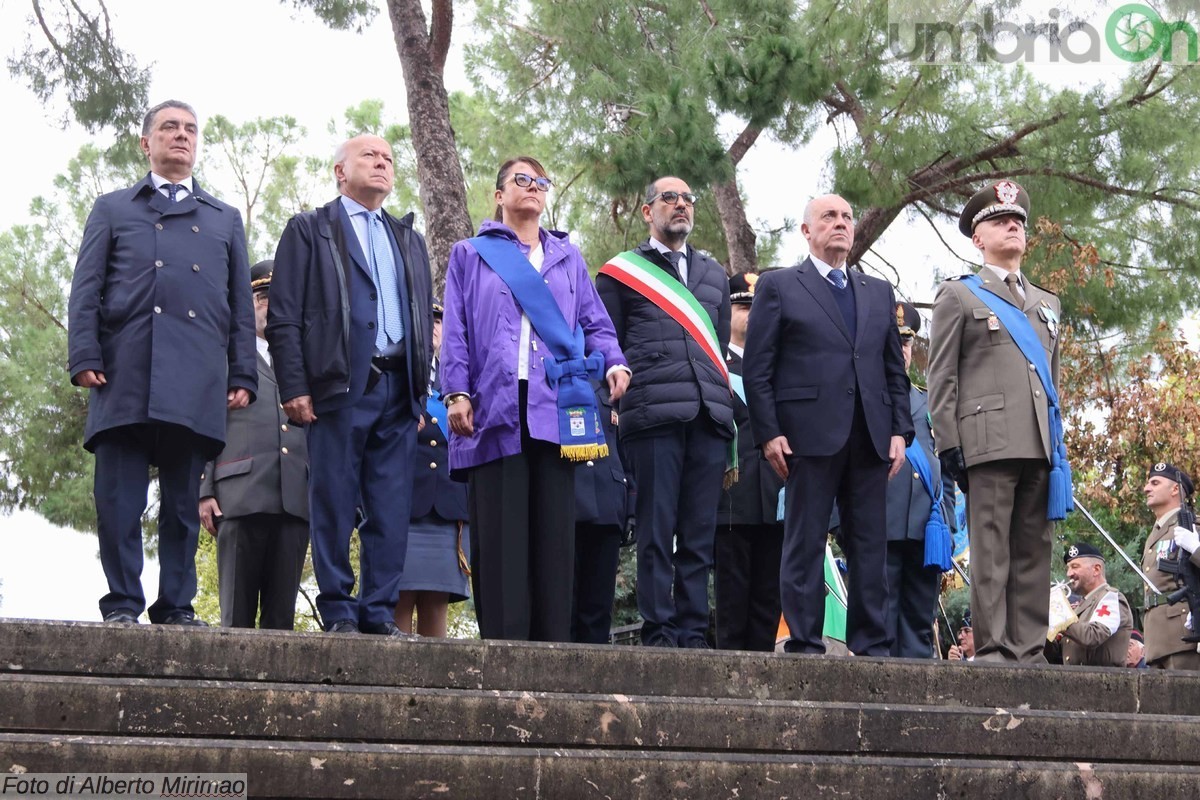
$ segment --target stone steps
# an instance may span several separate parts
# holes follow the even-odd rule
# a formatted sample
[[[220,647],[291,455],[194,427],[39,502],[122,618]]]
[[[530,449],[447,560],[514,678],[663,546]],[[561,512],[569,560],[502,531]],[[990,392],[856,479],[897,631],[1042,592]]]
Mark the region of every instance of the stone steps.
[[[246,772],[253,797],[603,798],[1040,798],[1200,800],[1200,674],[736,653],[625,647],[444,641],[391,641],[375,637],[20,621],[0,621],[0,772]]]

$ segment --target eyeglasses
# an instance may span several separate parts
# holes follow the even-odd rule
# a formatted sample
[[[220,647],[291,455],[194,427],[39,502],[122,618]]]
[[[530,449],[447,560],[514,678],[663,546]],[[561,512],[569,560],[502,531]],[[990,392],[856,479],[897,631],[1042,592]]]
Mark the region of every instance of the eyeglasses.
[[[511,177],[511,181],[521,188],[527,188],[531,185],[536,186],[537,190],[544,192],[548,192],[552,185],[552,181],[545,177],[537,177],[522,173],[516,173]]]
[[[694,206],[698,198],[696,194],[689,192],[664,191],[651,200],[653,201],[660,198],[667,203],[673,205],[681,198],[688,206]]]

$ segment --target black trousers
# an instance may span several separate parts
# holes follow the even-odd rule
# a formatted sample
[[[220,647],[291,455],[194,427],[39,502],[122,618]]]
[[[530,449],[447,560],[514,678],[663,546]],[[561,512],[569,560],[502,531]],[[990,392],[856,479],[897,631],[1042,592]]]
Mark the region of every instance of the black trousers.
[[[589,523],[578,523],[575,529],[575,555],[574,596],[572,620],[572,642],[604,644],[609,641],[617,573],[619,565],[621,529],[614,525],[600,525]]]
[[[520,453],[472,468],[469,474],[469,503],[473,594],[481,636],[485,639],[566,642],[571,640],[571,609],[574,566],[575,464],[560,457],[560,445],[531,438],[526,424],[527,382],[521,381],[519,392],[522,443]]]
[[[933,658],[933,626],[942,576],[938,569],[925,567],[925,540],[902,540],[887,542],[887,559],[889,598],[887,625],[892,641],[890,652],[892,656],[908,658]]]
[[[159,587],[157,600],[149,607],[149,621],[157,623],[178,612],[193,613],[192,603],[197,587],[195,556],[198,543],[200,476],[204,467],[203,440],[185,427],[170,424],[144,423],[111,429],[96,436],[94,495],[97,512],[100,558],[110,591],[98,603],[102,616],[120,610],[138,617],[146,607],[141,582],[143,559],[142,515],[146,509],[150,466],[158,465],[160,500],[158,527]]]
[[[715,571],[716,631],[717,647],[721,649],[770,652],[774,650],[781,612],[779,581],[783,541],[783,524],[735,525],[717,528],[715,539]]]
[[[847,624],[847,648],[857,655],[888,656],[891,648],[885,621],[888,599],[886,560],[886,491],[888,462],[881,459],[875,450],[861,410],[856,408],[850,434],[842,449],[830,456],[796,456],[790,459],[785,498],[785,534],[781,565],[780,588],[783,613],[792,637],[785,645],[786,652],[824,653],[823,632],[825,597],[823,556],[833,503],[836,499],[840,517],[841,543],[849,565]]]
[[[236,518],[224,518],[218,528],[217,559],[222,627],[254,628],[258,622],[262,629],[293,630],[295,605],[309,541],[308,521],[286,514],[254,514]]]

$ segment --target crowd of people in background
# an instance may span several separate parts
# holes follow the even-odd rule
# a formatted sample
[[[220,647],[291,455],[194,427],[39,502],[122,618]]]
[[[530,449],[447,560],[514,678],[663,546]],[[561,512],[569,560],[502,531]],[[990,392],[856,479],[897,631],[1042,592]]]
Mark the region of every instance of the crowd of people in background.
[[[537,158],[519,155],[498,166],[494,216],[449,253],[443,304],[434,295],[430,255],[412,220],[383,210],[394,185],[393,153],[386,139],[362,134],[339,145],[332,161],[339,197],[289,220],[272,259],[250,266],[239,212],[206,192],[193,177],[199,128],[193,108],[171,100],[147,111],[140,142],[151,172],[132,187],[99,197],[87,221],[70,294],[70,380],[91,392],[84,446],[96,455],[95,492],[102,564],[110,588],[99,604],[105,622],[133,625],[143,613],[141,524],[152,466],[159,472],[159,595],[147,608],[150,623],[197,627],[195,557],[201,528],[217,538],[222,626],[291,629],[306,554],[311,544],[320,623],[333,634],[445,637],[448,604],[472,598],[483,639],[608,642],[620,547],[636,544],[636,595],[642,645],[674,647],[827,652],[825,555],[831,533],[846,560],[845,646],[853,655],[936,658],[939,593],[949,562],[956,490],[966,493],[970,544],[970,608],[947,655],[950,660],[1200,669],[1188,605],[1165,602],[1184,560],[1200,567],[1200,538],[1178,518],[1193,488],[1187,474],[1165,462],[1153,465],[1144,491],[1157,521],[1145,545],[1144,638],[1124,595],[1107,583],[1104,553],[1085,543],[1070,544],[1063,557],[1075,609],[1056,637],[1048,634],[1052,530],[1072,507],[1072,489],[1059,398],[1061,303],[1022,270],[1031,197],[1012,180],[986,185],[965,203],[958,226],[981,254],[979,271],[943,282],[933,304],[928,390],[908,377],[921,315],[886,282],[849,267],[856,217],[845,198],[826,194],[806,204],[801,228],[810,254],[796,266],[730,278],[716,259],[689,244],[698,197],[683,178],[664,174],[649,182],[641,208],[648,238],[600,266],[595,280],[568,235],[541,227],[552,179]]]

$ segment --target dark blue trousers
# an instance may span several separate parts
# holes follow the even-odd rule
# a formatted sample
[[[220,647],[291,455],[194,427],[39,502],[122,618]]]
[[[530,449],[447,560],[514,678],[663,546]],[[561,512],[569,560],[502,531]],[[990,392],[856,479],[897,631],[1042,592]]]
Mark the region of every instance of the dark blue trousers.
[[[571,631],[571,641],[579,643],[605,644],[609,642],[617,572],[619,568],[621,529],[614,525],[600,525],[589,523],[577,523],[575,529],[575,566]]]
[[[393,621],[406,552],[417,432],[404,371],[383,373],[377,384],[354,405],[334,411],[321,412],[307,431],[310,466],[309,494],[312,557],[319,590],[317,607],[326,628],[345,619],[365,628]],[[359,528],[360,547],[358,596],[354,594],[355,579],[348,549],[355,524],[355,508],[361,504],[365,517]]]
[[[785,645],[786,652],[825,653],[822,637],[824,618],[824,551],[833,503],[837,501],[841,528],[841,543],[849,565],[847,624],[847,647],[857,655],[888,656],[890,644],[885,622],[888,599],[886,560],[886,489],[888,462],[880,459],[872,443],[861,411],[856,412],[850,435],[840,451],[830,456],[797,456],[790,459],[785,499],[785,528],[780,577],[780,600],[791,637]]]
[[[637,596],[639,612],[643,619],[642,643],[684,646],[705,637],[708,626],[708,576],[712,567],[716,517],[729,444],[703,412],[693,421],[662,426],[622,441],[637,484]]]
[[[941,574],[938,568],[925,568],[925,540],[909,540],[887,542],[887,558],[889,601],[887,624],[892,643],[890,652],[892,656],[908,658],[933,658],[933,625],[941,581]]]
[[[95,469],[94,494],[97,511],[100,558],[110,591],[98,603],[102,616],[120,610],[138,617],[146,607],[141,581],[143,558],[142,516],[146,508],[150,466],[158,465],[160,497],[158,529],[159,595],[149,610],[150,621],[157,623],[177,612],[191,613],[197,586],[195,562],[199,528],[198,510],[200,478],[206,458],[202,451],[204,441],[183,426],[148,423],[118,427],[99,434],[95,441]]]

